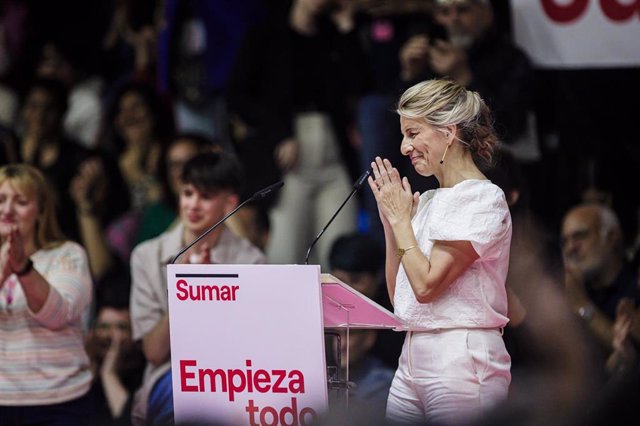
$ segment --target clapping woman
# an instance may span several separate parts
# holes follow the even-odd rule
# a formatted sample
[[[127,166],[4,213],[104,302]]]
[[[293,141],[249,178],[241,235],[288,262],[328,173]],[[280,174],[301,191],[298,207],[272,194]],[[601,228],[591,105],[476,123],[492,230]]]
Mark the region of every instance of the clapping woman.
[[[502,330],[508,322],[506,283],[512,230],[510,214],[503,190],[488,180],[475,163],[491,162],[494,147],[500,143],[492,126],[491,111],[477,93],[448,80],[429,80],[408,88],[401,97],[397,107],[403,137],[400,148],[402,154],[408,157],[417,173],[423,177],[434,176],[440,187],[421,194],[413,192],[410,184],[387,159],[375,158],[369,183],[377,203],[385,234],[387,288],[396,313],[409,328],[387,403],[387,418],[395,423],[412,424],[466,424],[506,398],[511,378],[510,369],[511,361],[502,338]]]
[[[84,348],[83,336],[87,323],[92,296],[91,279],[85,250],[78,244],[64,240],[58,227],[52,194],[44,177],[36,168],[21,163],[0,167],[0,378],[0,423],[5,424],[36,425],[84,425],[92,412],[92,403],[88,394],[91,383],[89,361]]]

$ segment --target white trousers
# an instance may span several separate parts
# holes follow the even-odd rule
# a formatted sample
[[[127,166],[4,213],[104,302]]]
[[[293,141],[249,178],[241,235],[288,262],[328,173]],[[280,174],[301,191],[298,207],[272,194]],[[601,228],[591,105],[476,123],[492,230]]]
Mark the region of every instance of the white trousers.
[[[510,370],[511,360],[498,329],[454,329],[429,332],[408,332],[406,336],[396,373],[392,383],[387,404],[386,418],[392,423],[407,424],[423,424],[427,423],[448,424],[459,424],[478,415],[507,397],[511,377]]]

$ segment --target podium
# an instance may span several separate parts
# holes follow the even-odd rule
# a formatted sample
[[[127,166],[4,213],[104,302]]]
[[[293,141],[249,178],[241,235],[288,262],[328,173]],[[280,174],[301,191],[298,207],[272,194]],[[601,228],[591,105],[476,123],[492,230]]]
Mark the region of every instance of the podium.
[[[402,328],[401,321],[390,312],[330,275],[320,273],[319,265],[203,265],[176,264],[167,266],[167,284],[170,330],[174,412],[176,422],[207,422],[219,424],[311,424],[328,408],[328,385],[324,332],[346,329],[347,337],[351,328]]]
[[[334,336],[337,342],[336,359],[337,366],[335,378],[329,376],[328,383],[330,389],[344,390],[345,406],[348,411],[349,405],[349,388],[351,384],[349,374],[349,342],[351,329],[389,329],[399,331],[405,330],[404,324],[399,318],[382,306],[357,291],[331,274],[321,274],[323,318],[323,325],[325,329],[325,334]],[[342,346],[340,330],[344,330],[346,337],[346,378],[341,380],[340,373],[342,362]]]
[[[403,321],[385,308],[370,299],[357,291],[331,274],[323,273],[321,277],[323,316],[323,324],[325,328],[340,329],[356,328],[361,329],[389,329],[402,330],[404,326]]]
[[[176,423],[191,424],[247,425],[254,424],[312,424],[327,410],[327,386],[320,281],[320,267],[316,265],[218,265],[173,264],[167,266],[167,283],[169,310],[174,416]]]

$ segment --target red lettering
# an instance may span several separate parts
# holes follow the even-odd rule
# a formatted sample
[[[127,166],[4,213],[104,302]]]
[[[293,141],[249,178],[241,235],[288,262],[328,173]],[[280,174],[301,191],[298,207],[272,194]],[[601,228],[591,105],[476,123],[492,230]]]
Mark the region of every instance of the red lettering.
[[[304,377],[301,371],[297,370],[292,370],[288,376],[290,380],[289,385],[289,391],[292,393],[304,393],[305,391],[304,381]]]
[[[263,393],[269,392],[271,388],[270,383],[270,377],[268,372],[262,369],[255,371],[254,378],[254,384],[255,388],[258,392]]]
[[[201,300],[200,297],[200,290],[201,286],[191,286],[190,284],[189,289],[189,296],[190,300]]]
[[[180,360],[180,374],[181,388],[182,392],[198,392],[199,390],[197,386],[193,385],[187,385],[187,380],[195,378],[195,373],[191,372],[191,373],[187,372],[186,367],[192,367],[196,366],[196,360]]]
[[[239,286],[229,286],[225,285],[221,286],[213,285],[189,285],[186,281],[181,279],[176,283],[178,300],[183,301],[189,300],[196,301],[235,301],[237,296],[237,291],[239,290]]]
[[[185,392],[227,392],[229,401],[234,401],[237,394],[243,392],[251,393],[255,392],[264,393],[284,393],[301,394],[305,392],[304,374],[299,370],[270,370],[259,369],[253,372],[251,359],[245,361],[245,369],[223,369],[197,368],[197,360],[180,360],[180,375],[181,389]],[[197,383],[195,380],[197,371]]]
[[[245,408],[245,412],[246,410],[248,414],[249,412],[249,418],[250,426],[259,426],[259,423],[256,422],[255,417],[255,413],[257,413],[259,409],[260,408],[254,405],[254,400],[250,400],[249,399],[248,404]]]
[[[221,390],[223,392],[227,392],[227,388],[226,375],[224,369],[218,369],[214,370],[210,369],[198,369],[199,377],[199,384],[200,388],[199,391],[202,392],[206,391],[206,384],[205,380],[208,376],[209,380],[211,392],[216,392],[217,388],[215,380],[216,376],[220,378]]]
[[[278,413],[277,409],[271,406],[260,407],[255,405],[255,400],[249,400],[245,410],[249,415],[249,422],[251,426],[256,426],[257,424],[268,425],[296,426],[317,424],[318,419],[318,415],[315,410],[310,407],[305,407],[298,413],[297,398],[291,398],[291,405],[282,407]],[[260,420],[258,424],[256,417]]]
[[[214,298],[219,299],[214,295],[214,291],[217,296],[218,288],[219,287],[215,286],[201,285],[203,286],[191,286],[190,288],[191,296],[192,300],[213,300]]]
[[[259,407],[253,404],[253,399],[249,399],[249,403],[244,409],[248,414],[249,412],[249,425],[252,426],[258,426],[261,424],[256,422],[256,418],[255,414],[259,411]]]
[[[307,424],[311,425],[316,423],[318,419],[318,416],[315,410],[314,410],[310,407],[306,407],[300,411],[299,417],[301,425],[306,426]],[[309,422],[307,422],[305,417],[307,414],[311,416],[311,418]]]
[[[242,392],[246,387],[246,378],[244,374],[243,370],[237,369],[228,370],[227,375],[228,375],[227,379],[229,384],[229,400],[234,402],[234,392]],[[240,383],[236,384],[236,381],[234,380],[237,376],[240,380]]]
[[[589,0],[575,0],[565,5],[561,5],[557,4],[557,0],[541,0],[542,7],[547,16],[553,21],[562,24],[571,22],[576,20],[584,14],[587,9]],[[626,4],[621,3],[620,0],[599,0],[600,7],[604,15],[612,21],[620,22],[630,20],[636,13],[640,18],[640,0]]]
[[[186,288],[184,287],[188,286],[188,285],[186,281],[181,279],[177,282],[176,287],[177,285],[177,293],[178,291],[177,298],[182,301],[186,301],[188,297],[188,293]]]
[[[272,375],[276,377],[276,381],[271,390],[275,393],[286,393],[287,391],[286,387],[282,386],[283,381],[286,376],[286,370],[272,370]]]
[[[237,286],[231,286],[233,287],[226,286],[222,286],[221,290],[220,291],[220,299],[224,301],[236,300],[235,299],[235,290],[239,287]]]
[[[600,5],[604,14],[610,19],[614,21],[624,21],[628,20],[634,16],[637,12],[640,17],[640,0],[636,0],[636,1],[629,4],[620,4],[619,0],[600,0]]]
[[[283,407],[280,412],[279,416],[280,424],[284,426],[298,426],[298,418],[297,399],[292,397],[291,402],[291,407]],[[286,417],[289,413],[291,416],[291,423],[287,423]]]
[[[267,406],[260,411],[260,421],[262,425],[269,426],[276,426],[278,423],[278,414],[274,407]],[[267,422],[267,414],[271,416],[272,421],[271,422]]]
[[[248,392],[253,392],[253,381],[252,372],[251,368],[252,364],[251,360],[246,360],[247,374]]]
[[[558,23],[568,23],[577,19],[584,13],[588,4],[588,0],[574,0],[570,3],[566,5],[558,5],[555,0],[543,0],[541,1],[544,12],[551,20]]]

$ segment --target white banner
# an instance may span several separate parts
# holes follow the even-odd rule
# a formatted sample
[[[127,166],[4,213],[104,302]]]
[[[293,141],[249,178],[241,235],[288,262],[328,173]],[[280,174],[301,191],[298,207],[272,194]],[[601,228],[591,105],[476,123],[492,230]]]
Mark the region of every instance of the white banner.
[[[526,52],[537,67],[556,68],[585,68],[630,67],[640,66],[640,0],[511,0],[513,26],[516,43]]]
[[[302,425],[316,423],[319,417],[327,408],[327,384],[321,304],[320,268],[316,265],[169,265],[167,270],[170,322],[174,409],[176,423],[201,422],[224,425]]]

